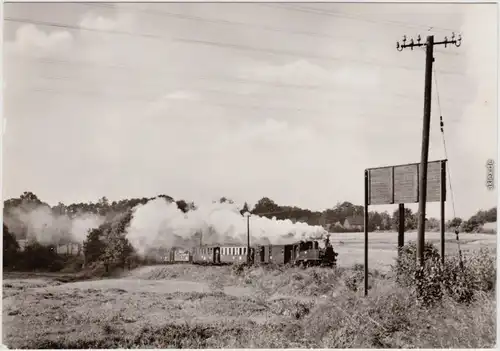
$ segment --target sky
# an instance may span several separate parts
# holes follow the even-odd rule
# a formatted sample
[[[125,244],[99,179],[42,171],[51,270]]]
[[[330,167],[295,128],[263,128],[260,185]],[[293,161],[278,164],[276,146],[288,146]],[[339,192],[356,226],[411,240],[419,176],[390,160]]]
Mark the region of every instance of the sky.
[[[497,192],[486,189],[487,159],[497,160],[497,10],[494,4],[412,4],[296,3],[292,4],[178,3],[4,3],[4,76],[3,199],[19,196],[24,191],[32,191],[49,204],[95,201],[104,195],[111,200],[165,194],[203,204],[225,196],[239,203],[253,204],[265,195],[278,203],[321,211],[343,201],[363,205],[365,168],[419,162],[421,152],[425,59],[425,48],[397,52],[395,43],[405,35],[409,37],[434,35],[437,42],[454,32],[463,34],[462,46],[436,46],[433,91],[429,160],[445,159],[439,116],[443,117],[456,216],[469,217],[478,210],[497,206]],[[439,203],[427,204],[429,216],[439,216]],[[446,218],[454,216],[453,202],[448,196]],[[394,210],[397,206],[372,206],[370,210]]]

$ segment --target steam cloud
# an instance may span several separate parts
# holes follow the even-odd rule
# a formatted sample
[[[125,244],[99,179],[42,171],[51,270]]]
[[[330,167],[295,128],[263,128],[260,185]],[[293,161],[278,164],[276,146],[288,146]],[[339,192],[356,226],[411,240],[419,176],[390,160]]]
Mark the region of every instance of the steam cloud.
[[[86,238],[89,229],[96,228],[104,222],[104,218],[97,215],[87,213],[77,214],[73,219],[66,215],[58,215],[53,213],[49,207],[45,206],[38,206],[28,210],[17,208],[12,209],[5,213],[4,220],[11,232],[19,239],[26,235],[26,240],[34,239],[43,245],[69,243],[82,243]]]
[[[171,203],[161,198],[149,201],[146,205],[139,205],[134,208],[133,217],[126,233],[128,239],[139,255],[143,255],[151,249],[162,247],[175,247],[190,248],[196,246],[201,242],[205,245],[212,244],[236,244],[247,245],[247,218],[241,215],[237,206],[229,203],[216,203],[185,213],[179,210],[175,203]],[[250,220],[251,245],[258,244],[288,244],[307,239],[322,239],[327,232],[320,226],[311,226],[305,223],[294,223],[290,220],[280,220],[251,215]]]

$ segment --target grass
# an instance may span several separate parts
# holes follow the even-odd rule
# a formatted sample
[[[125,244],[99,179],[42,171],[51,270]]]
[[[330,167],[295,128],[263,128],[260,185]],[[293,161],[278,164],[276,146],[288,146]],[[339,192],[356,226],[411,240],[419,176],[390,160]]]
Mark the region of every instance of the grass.
[[[474,253],[475,249],[496,246],[496,236],[469,233],[461,236],[462,249],[467,257],[468,279],[473,283],[474,297],[469,303],[457,302],[456,295],[448,294],[431,306],[420,305],[411,287],[398,286],[391,266],[396,256],[397,235],[393,233],[370,233],[370,256],[369,297],[363,297],[363,238],[359,234],[347,233],[330,238],[339,254],[339,266],[335,269],[280,267],[206,267],[183,265],[141,267],[106,279],[91,278],[92,274],[48,273],[4,273],[3,290],[3,341],[11,348],[311,348],[494,348],[496,335],[495,262],[483,254]],[[453,262],[453,235],[447,235],[447,250]],[[426,238],[437,244],[440,235],[431,233]],[[407,233],[406,242],[413,240],[412,233]]]
[[[340,267],[335,269],[278,267],[256,267],[237,269],[229,267],[204,267],[188,265],[142,267],[115,279],[63,283],[54,276],[40,276],[23,279],[19,276],[4,280],[3,313],[3,340],[11,348],[284,348],[490,348],[495,345],[496,327],[496,301],[493,286],[478,288],[471,303],[459,303],[448,295],[430,307],[419,305],[411,289],[397,285],[391,274],[372,270],[369,281],[370,290],[368,298],[363,296],[363,267],[359,265],[348,268]],[[483,258],[467,260],[473,267],[473,274],[491,279],[492,262]]]

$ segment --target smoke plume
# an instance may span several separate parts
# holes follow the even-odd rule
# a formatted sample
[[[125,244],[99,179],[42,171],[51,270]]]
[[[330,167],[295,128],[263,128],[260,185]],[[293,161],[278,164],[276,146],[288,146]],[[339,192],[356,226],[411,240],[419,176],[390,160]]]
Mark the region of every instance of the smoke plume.
[[[54,214],[49,206],[38,206],[28,209],[18,208],[14,208],[4,213],[4,221],[11,232],[19,239],[34,239],[42,245],[74,243],[82,243],[86,238],[89,229],[96,228],[104,222],[104,218],[97,215],[86,213],[81,213],[71,218],[67,215],[62,215]]]
[[[132,219],[126,233],[128,239],[137,252],[141,255],[151,249],[162,247],[174,247],[189,248],[200,245],[219,244],[236,244],[247,245],[247,217],[240,215],[240,210],[236,205],[227,203],[217,203],[206,206],[184,213],[180,211],[175,203],[171,203],[162,198],[158,198],[143,205],[139,205],[134,208]],[[321,239],[327,232],[320,226],[311,226],[305,223],[294,223],[289,220],[283,220],[271,219],[250,214],[251,245],[258,244],[287,244],[306,239]]]

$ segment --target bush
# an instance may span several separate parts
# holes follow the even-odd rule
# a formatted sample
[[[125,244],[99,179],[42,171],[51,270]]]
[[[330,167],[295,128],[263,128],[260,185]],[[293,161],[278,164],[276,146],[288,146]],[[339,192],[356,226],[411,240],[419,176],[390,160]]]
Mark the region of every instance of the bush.
[[[430,243],[425,243],[424,254],[424,266],[420,267],[417,263],[416,250],[416,244],[412,242],[402,248],[401,253],[392,269],[395,271],[397,283],[405,287],[411,288],[421,302],[426,305],[433,304],[442,299],[445,294],[458,302],[468,303],[473,300],[476,292],[488,292],[494,290],[496,281],[496,268],[494,255],[488,250],[483,249],[475,253],[469,258],[462,259],[456,256],[446,257],[444,266],[441,262],[438,250]]]
[[[55,272],[61,270],[64,266],[65,262],[63,257],[57,253],[54,247],[41,245],[40,243],[34,241],[28,244],[23,251],[18,254],[18,261],[16,265],[17,269],[32,271],[46,271]]]
[[[10,233],[7,226],[3,223],[3,267],[14,268],[19,255],[19,245],[14,235]]]

